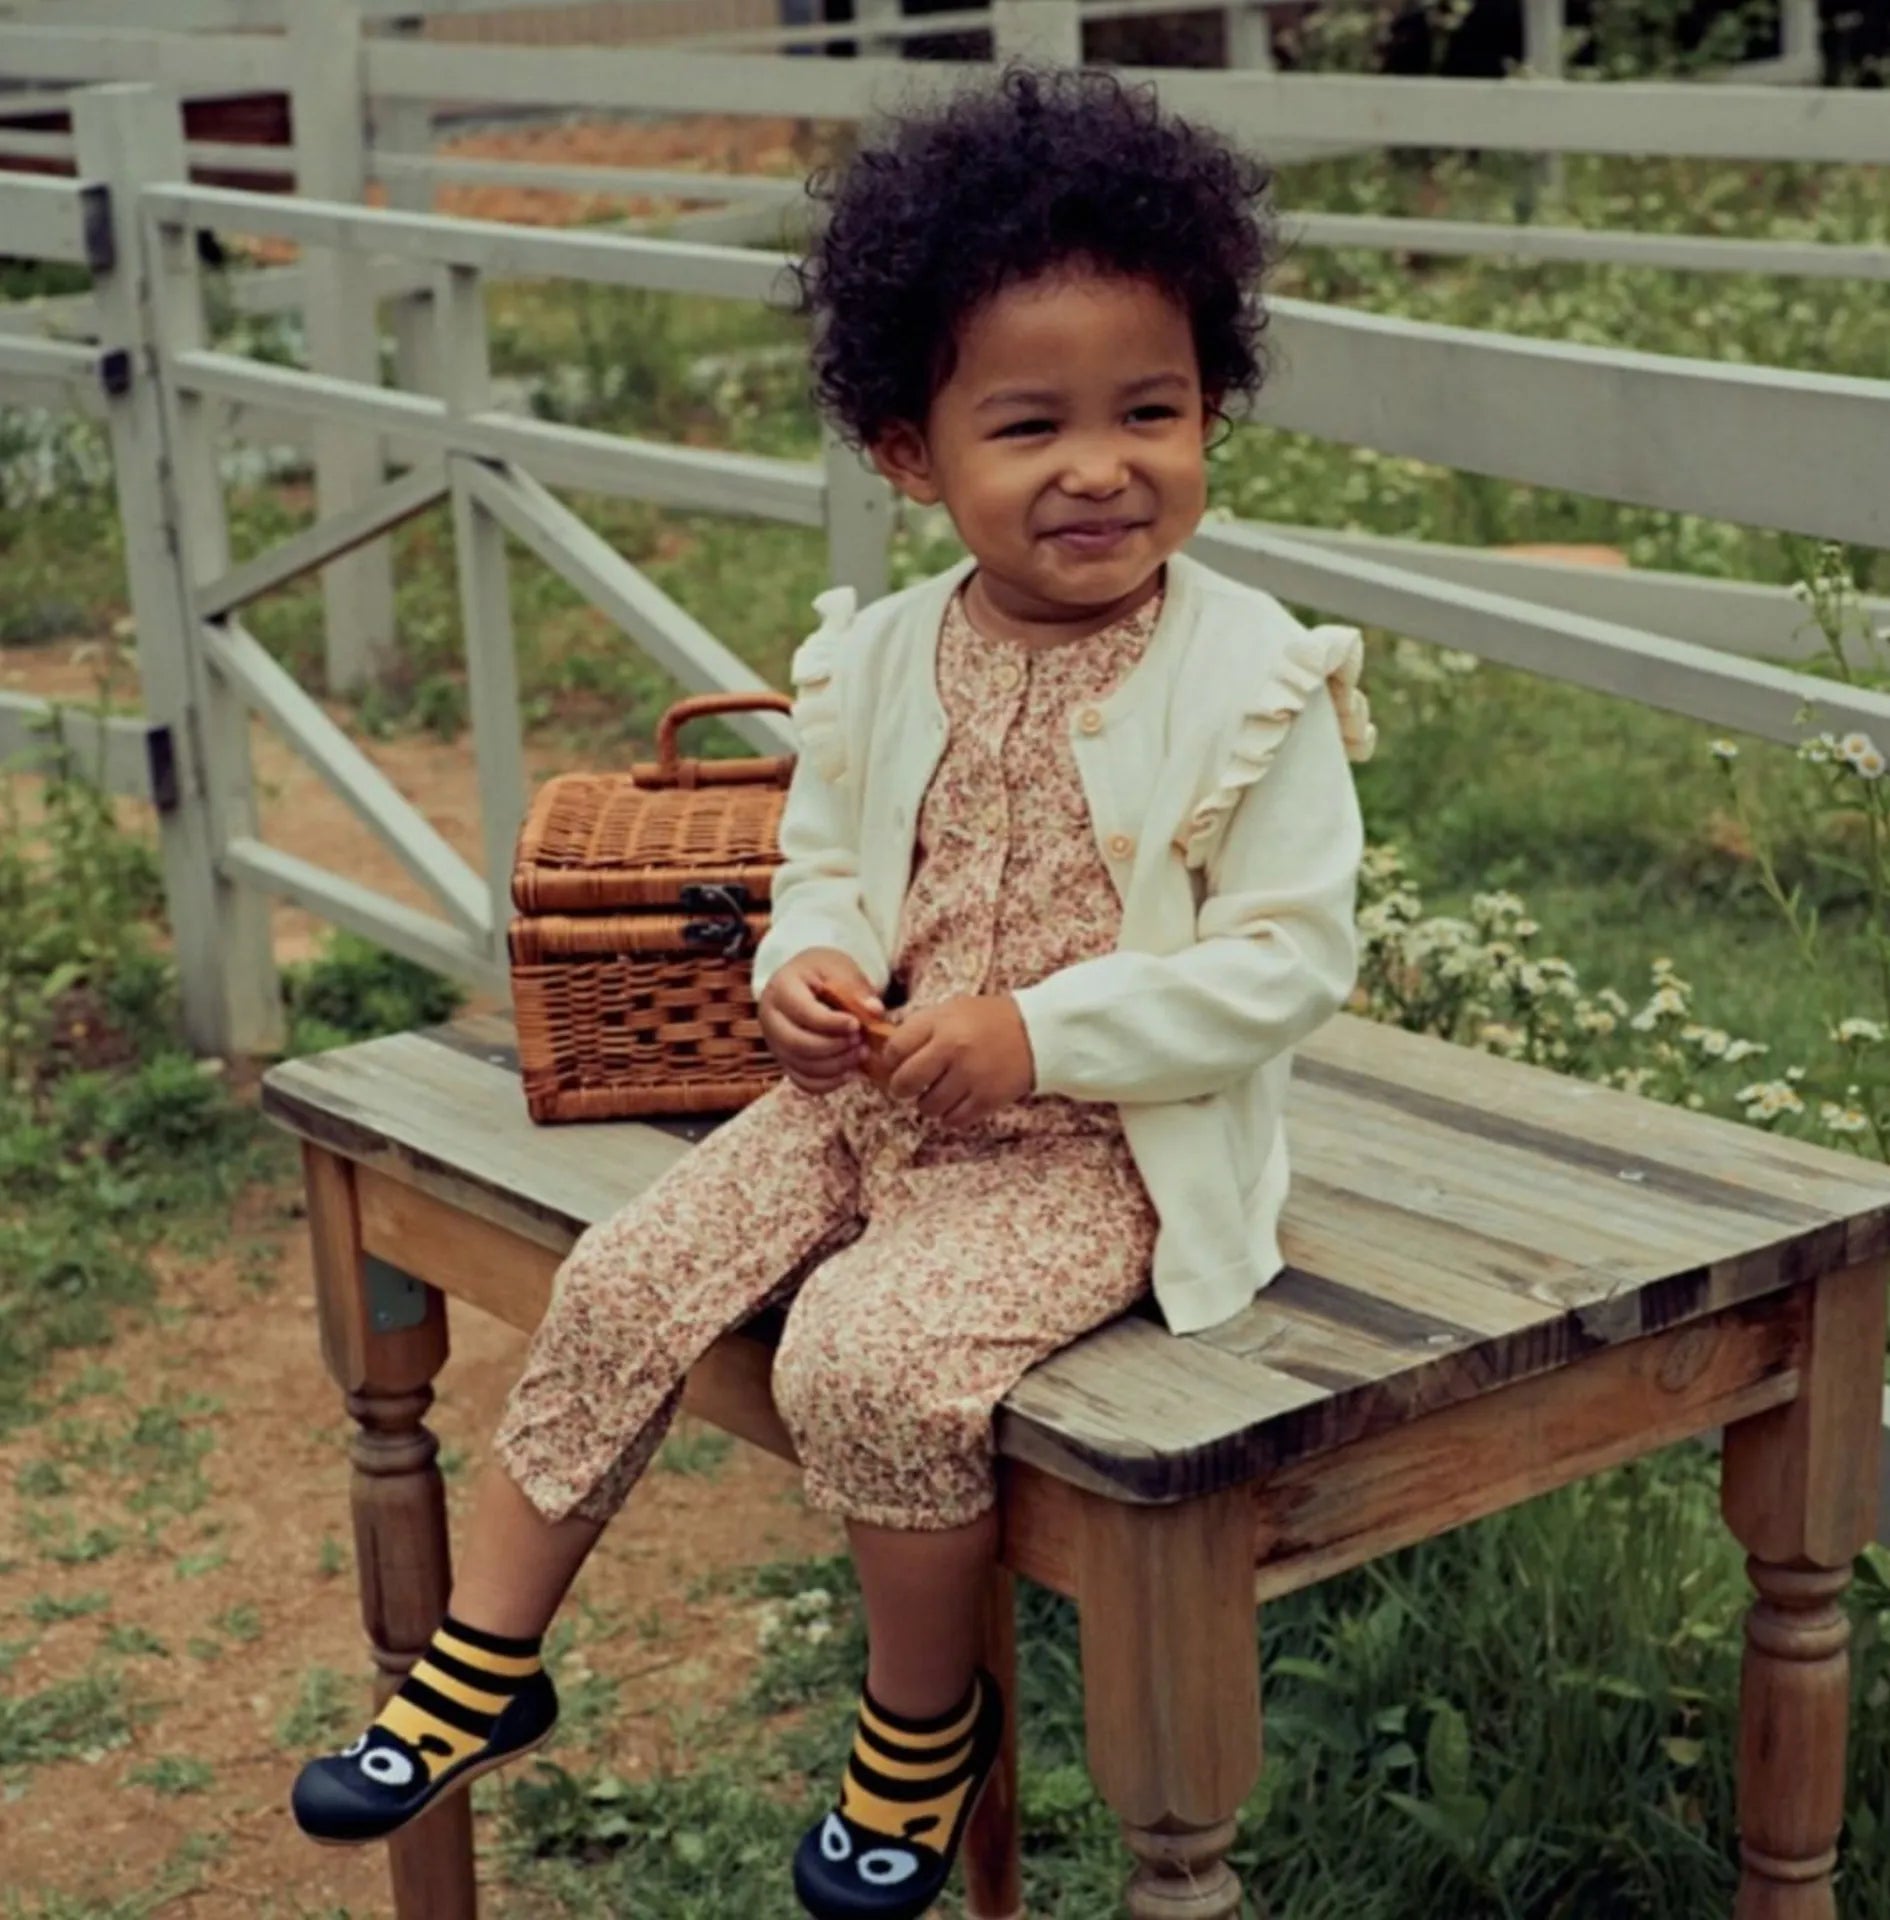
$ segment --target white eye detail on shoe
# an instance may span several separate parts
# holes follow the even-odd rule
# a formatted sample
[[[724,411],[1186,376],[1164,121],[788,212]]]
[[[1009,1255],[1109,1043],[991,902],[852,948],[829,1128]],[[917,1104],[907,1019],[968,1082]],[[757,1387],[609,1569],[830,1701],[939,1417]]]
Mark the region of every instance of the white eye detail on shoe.
[[[368,1735],[364,1730],[347,1748],[340,1750],[337,1757],[345,1759],[354,1757],[363,1752],[367,1745]]]
[[[920,1863],[913,1854],[898,1849],[880,1848],[862,1854],[856,1864],[856,1871],[861,1879],[871,1885],[885,1887],[898,1885],[918,1873]]]
[[[415,1774],[414,1764],[405,1755],[388,1748],[378,1748],[362,1756],[358,1763],[360,1770],[378,1784],[391,1787],[403,1787],[411,1783]]]
[[[835,1814],[829,1813],[820,1831],[820,1846],[823,1856],[831,1863],[844,1863],[852,1857],[852,1846],[851,1839],[844,1825]]]

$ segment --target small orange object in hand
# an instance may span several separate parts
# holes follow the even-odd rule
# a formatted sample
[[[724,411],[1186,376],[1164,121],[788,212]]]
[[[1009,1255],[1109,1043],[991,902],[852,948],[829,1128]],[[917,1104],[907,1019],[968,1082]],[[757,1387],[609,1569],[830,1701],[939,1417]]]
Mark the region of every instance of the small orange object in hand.
[[[831,1008],[847,1015],[857,1022],[865,1039],[870,1054],[882,1047],[896,1032],[894,1023],[882,1015],[876,1013],[862,1000],[845,987],[823,979],[809,984],[815,997]]]

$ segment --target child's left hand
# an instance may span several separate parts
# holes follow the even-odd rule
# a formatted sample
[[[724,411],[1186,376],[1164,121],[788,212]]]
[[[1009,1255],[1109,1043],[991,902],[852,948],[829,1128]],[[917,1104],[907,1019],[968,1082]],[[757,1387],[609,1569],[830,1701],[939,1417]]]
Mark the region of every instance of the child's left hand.
[[[1034,1090],[1035,1066],[1025,1024],[1013,998],[1002,996],[957,996],[939,1006],[906,1014],[880,1050],[877,1075],[894,1098],[916,1103],[922,1114],[948,1127],[966,1127],[1026,1097]]]

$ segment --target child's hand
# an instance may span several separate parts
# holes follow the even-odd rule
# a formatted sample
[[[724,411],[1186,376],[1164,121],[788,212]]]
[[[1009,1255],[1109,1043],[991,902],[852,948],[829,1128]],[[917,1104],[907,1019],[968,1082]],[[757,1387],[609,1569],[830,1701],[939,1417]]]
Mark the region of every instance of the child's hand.
[[[831,1094],[862,1068],[867,1056],[866,1039],[858,1019],[823,1002],[816,989],[831,984],[876,1014],[884,1014],[883,1005],[855,961],[839,950],[812,949],[783,964],[771,977],[758,1005],[764,1038],[792,1084],[815,1097]]]
[[[880,1051],[879,1068],[889,1093],[896,1099],[916,1102],[921,1113],[949,1127],[966,1127],[1028,1096],[1035,1087],[1035,1065],[1022,1015],[1011,996],[958,996],[934,1008],[907,1014]]]

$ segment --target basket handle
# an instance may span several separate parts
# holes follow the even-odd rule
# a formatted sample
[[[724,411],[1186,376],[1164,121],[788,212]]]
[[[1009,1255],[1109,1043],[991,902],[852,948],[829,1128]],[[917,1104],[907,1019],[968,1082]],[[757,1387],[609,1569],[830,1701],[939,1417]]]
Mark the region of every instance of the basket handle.
[[[691,789],[703,784],[788,785],[795,764],[793,755],[719,760],[680,757],[678,739],[681,728],[695,720],[739,712],[791,712],[793,703],[788,696],[769,690],[701,695],[678,701],[662,717],[657,728],[657,762],[635,765],[631,773],[639,785]]]

